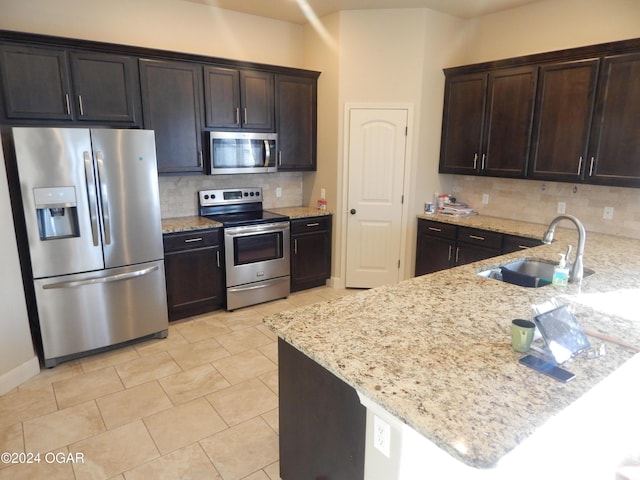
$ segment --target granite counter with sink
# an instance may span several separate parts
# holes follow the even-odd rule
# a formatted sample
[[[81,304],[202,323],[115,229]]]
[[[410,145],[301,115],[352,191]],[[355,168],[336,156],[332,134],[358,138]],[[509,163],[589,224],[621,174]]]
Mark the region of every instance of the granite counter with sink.
[[[450,269],[358,293],[339,299],[284,312],[264,319],[265,324],[281,338],[448,454],[468,466],[481,469],[494,467],[509,453],[545,424],[564,411],[633,357],[636,351],[606,341],[607,355],[593,359],[579,356],[565,367],[577,375],[575,381],[564,385],[517,364],[521,355],[513,351],[510,344],[509,328],[512,318],[531,318],[531,305],[555,299],[573,306],[577,318],[584,328],[640,346],[640,310],[636,307],[640,289],[640,240],[587,232],[584,266],[595,271],[579,285],[526,288],[478,276],[477,272],[520,258],[556,261],[558,253],[565,252],[568,243],[576,244],[578,232],[571,228],[558,228],[554,243]],[[480,216],[461,218],[426,215],[422,217],[517,235],[541,238],[547,226]]]

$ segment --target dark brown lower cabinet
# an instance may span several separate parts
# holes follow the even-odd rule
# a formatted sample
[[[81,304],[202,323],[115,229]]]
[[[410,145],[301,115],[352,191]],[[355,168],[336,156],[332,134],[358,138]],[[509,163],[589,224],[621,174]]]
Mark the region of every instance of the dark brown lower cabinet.
[[[364,476],[366,411],[354,389],[286,342],[279,338],[278,345],[279,379],[279,429],[280,451],[280,477],[284,480],[362,480]]]
[[[309,217],[291,220],[291,292],[324,285],[331,274],[331,259],[332,215],[324,215],[326,216]]]
[[[223,258],[220,241],[221,229],[213,229],[185,233],[165,234],[163,238],[165,251],[165,269],[169,320],[171,321],[219,309],[224,303],[224,273]]]

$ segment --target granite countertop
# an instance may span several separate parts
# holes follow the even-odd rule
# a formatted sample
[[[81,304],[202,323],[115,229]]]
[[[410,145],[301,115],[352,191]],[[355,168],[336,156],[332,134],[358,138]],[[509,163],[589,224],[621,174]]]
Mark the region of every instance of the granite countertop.
[[[596,271],[581,284],[563,287],[551,285],[535,289],[525,288],[478,276],[478,271],[518,258],[526,257],[556,261],[569,242],[576,246],[576,229],[558,229],[553,243],[435,273],[266,317],[264,323],[282,338],[460,461],[477,468],[495,467],[498,461],[551,418],[561,412],[634,355],[633,350],[606,341],[607,355],[592,360],[580,355],[565,367],[577,375],[575,381],[565,384],[535,373],[518,364],[521,355],[513,351],[510,344],[510,323],[513,318],[531,318],[531,305],[554,299],[574,306],[576,317],[584,327],[640,346],[640,313],[635,306],[640,280],[640,240],[587,233],[584,266]],[[547,226],[480,216],[464,217],[423,215],[419,217],[524,236],[541,237]],[[599,345],[602,341],[592,337],[592,344]]]
[[[271,208],[267,208],[268,211],[288,216],[292,219],[319,216],[329,215],[333,214],[330,211],[317,209],[312,207],[304,207],[289,207]]]
[[[183,217],[175,217],[162,219],[162,230],[163,234],[185,232],[189,231],[205,229],[222,227],[222,223],[214,221],[202,216],[187,216]]]

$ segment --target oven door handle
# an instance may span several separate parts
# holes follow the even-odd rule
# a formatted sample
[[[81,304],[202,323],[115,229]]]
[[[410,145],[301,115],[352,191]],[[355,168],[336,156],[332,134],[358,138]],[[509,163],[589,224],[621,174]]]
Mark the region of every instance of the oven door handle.
[[[261,224],[257,225],[233,227],[224,229],[225,236],[231,236],[235,237],[251,235],[263,233],[282,232],[289,230],[289,222],[278,222],[280,223]]]

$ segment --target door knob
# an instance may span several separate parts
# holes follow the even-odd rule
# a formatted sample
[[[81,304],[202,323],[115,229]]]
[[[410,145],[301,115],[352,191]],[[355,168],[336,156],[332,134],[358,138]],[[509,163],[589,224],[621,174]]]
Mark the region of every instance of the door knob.
[[[355,213],[356,215],[356,209],[351,209],[350,212],[350,214],[354,215]]]

